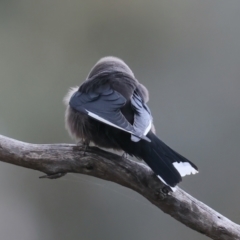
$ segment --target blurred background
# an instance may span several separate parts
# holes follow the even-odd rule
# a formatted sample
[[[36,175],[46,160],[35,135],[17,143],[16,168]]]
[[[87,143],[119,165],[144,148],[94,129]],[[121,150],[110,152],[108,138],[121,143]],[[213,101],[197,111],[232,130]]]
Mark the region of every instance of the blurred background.
[[[180,186],[189,193],[237,223],[240,222],[239,156],[240,138],[240,2],[219,0],[155,0],[149,1],[131,0],[111,1],[51,0],[34,1],[26,0],[0,0],[0,134],[24,141],[35,143],[54,143],[71,142],[64,126],[64,108],[62,100],[69,87],[79,85],[86,77],[89,71],[99,58],[108,55],[121,57],[131,67],[139,81],[146,85],[150,93],[150,104],[158,136],[173,148],[194,162],[201,169],[197,176],[186,177]],[[0,238],[6,240],[14,239],[23,240],[66,240],[103,240],[119,240],[132,239],[142,240],[209,239],[204,236],[191,230],[162,212],[137,193],[115,184],[79,174],[69,174],[65,177],[54,181],[38,179],[42,173],[17,167],[0,162]]]

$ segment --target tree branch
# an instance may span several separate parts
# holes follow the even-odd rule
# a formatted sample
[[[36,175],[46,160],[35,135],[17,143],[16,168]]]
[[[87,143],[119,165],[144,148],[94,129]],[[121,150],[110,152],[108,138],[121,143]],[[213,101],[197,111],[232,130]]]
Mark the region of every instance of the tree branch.
[[[0,135],[0,161],[40,171],[50,175],[69,172],[86,174],[103,179],[114,182],[131,189],[139,193],[164,212],[170,215],[177,220],[189,227],[216,240],[229,240],[240,239],[240,226],[234,223],[209,207],[191,196],[179,188],[177,188],[177,191],[168,195],[164,194],[161,190],[164,185],[160,181],[146,165],[139,163],[99,149],[95,147],[89,147],[84,155],[84,147],[70,144],[31,144],[22,142],[12,139]]]

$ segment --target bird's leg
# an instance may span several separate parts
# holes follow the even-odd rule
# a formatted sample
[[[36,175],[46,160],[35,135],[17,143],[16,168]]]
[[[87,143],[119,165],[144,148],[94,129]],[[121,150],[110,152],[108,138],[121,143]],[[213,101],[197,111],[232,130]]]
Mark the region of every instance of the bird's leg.
[[[123,152],[122,157],[128,159],[129,159],[129,154],[125,152]]]
[[[169,187],[170,186],[165,185],[162,189],[161,187],[161,192],[166,196],[171,194],[169,193],[174,191]]]
[[[89,140],[85,139],[81,139],[79,143],[80,144],[84,146],[84,150],[83,154],[85,157],[85,154],[89,146],[90,142]]]

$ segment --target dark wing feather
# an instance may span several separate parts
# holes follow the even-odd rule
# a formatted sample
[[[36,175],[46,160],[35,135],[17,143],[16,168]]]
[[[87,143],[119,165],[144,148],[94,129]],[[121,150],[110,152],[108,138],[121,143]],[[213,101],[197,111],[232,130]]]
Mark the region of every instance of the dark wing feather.
[[[129,123],[121,112],[121,108],[126,104],[126,100],[121,94],[107,86],[100,86],[96,91],[92,92],[85,93],[77,91],[71,98],[69,103],[71,107],[77,111],[88,114],[91,117],[97,120],[114,127],[122,130],[128,132],[133,135],[148,141],[150,140],[145,136],[141,136],[136,132],[134,127]]]
[[[151,128],[152,122],[152,118],[150,110],[138,93],[135,91],[132,96],[131,101],[132,107],[134,111],[134,120],[133,127],[138,136],[144,136],[148,133]],[[139,137],[133,136],[131,137],[132,141],[138,142],[141,139],[137,138]]]

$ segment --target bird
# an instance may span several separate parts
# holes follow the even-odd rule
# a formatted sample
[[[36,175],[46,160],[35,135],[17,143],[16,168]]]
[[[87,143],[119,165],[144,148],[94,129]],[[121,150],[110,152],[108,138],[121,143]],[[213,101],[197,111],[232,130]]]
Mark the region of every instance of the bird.
[[[143,160],[152,170],[157,176],[171,191],[175,191],[177,184],[181,182],[184,176],[198,173],[198,169],[196,165],[175,151],[167,145],[156,136],[151,112],[147,104],[149,100],[149,94],[147,88],[137,80],[134,74],[130,68],[124,61],[119,58],[111,56],[107,56],[100,59],[91,69],[85,81],[79,86],[71,88],[64,98],[64,102],[66,106],[65,119],[65,124],[70,136],[78,142],[84,143],[86,147],[92,142],[99,147],[116,150],[120,150],[129,155]]]

